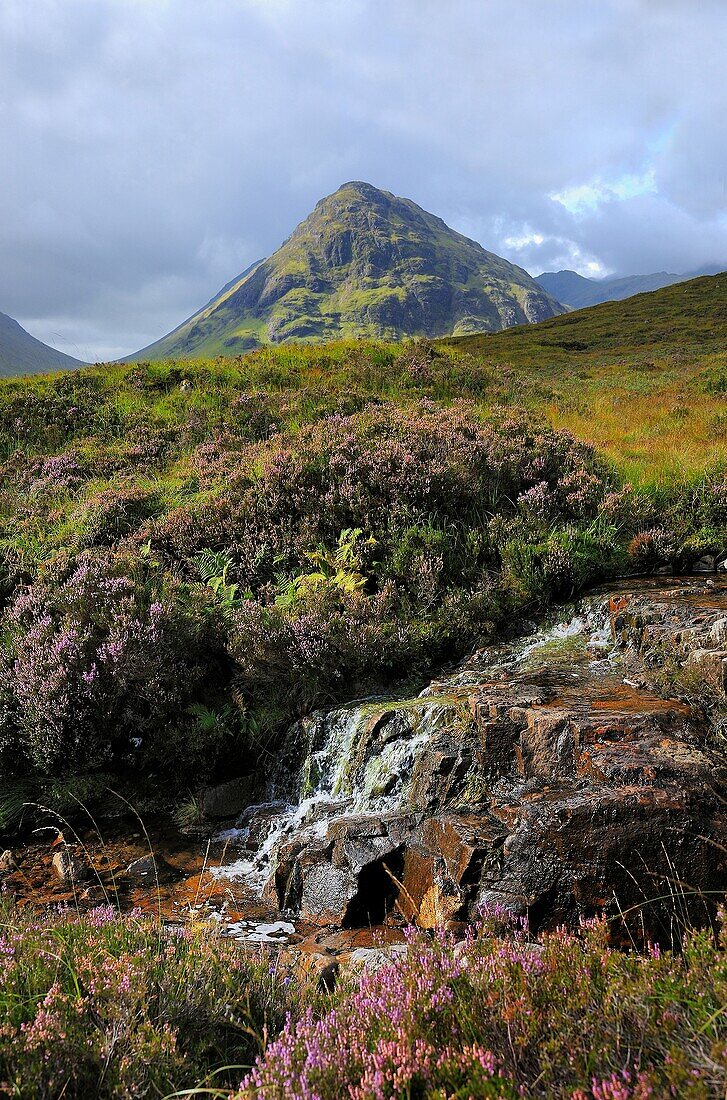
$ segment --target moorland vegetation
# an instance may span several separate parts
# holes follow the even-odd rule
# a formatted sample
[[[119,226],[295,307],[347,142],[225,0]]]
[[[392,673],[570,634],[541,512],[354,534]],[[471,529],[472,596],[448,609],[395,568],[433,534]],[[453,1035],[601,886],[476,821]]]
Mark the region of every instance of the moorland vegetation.
[[[217,776],[256,772],[283,745],[290,720],[312,707],[418,679],[430,668],[592,583],[626,572],[689,568],[697,557],[727,551],[725,279],[718,276],[495,336],[396,345],[351,342],[260,349],[244,357],[109,365],[0,383],[1,524],[0,745],[6,819],[29,798],[98,808],[107,787],[128,788],[157,808]],[[16,1097],[163,1096],[187,1089],[250,1100],[511,1097],[629,1100],[668,1096],[697,1100],[723,1096],[727,1079],[724,933],[683,930],[680,953],[613,948],[604,922],[537,936],[491,912],[461,940],[416,933],[404,958],[361,976],[350,970],[330,993],[271,956],[251,957],[201,924],[174,930],[137,912],[122,916],[111,906],[36,916],[7,901],[0,917],[0,1092]]]
[[[398,345],[353,343],[267,348],[233,359],[109,365],[0,383],[0,454],[3,460],[0,688],[3,775],[53,784],[84,772],[89,787],[129,773],[169,792],[201,784],[219,773],[252,772],[280,742],[292,717],[322,705],[416,678],[515,620],[611,575],[669,565],[682,569],[702,554],[727,550],[727,495],[723,474],[727,404],[727,361],[723,350],[725,278],[716,276],[489,337]]]

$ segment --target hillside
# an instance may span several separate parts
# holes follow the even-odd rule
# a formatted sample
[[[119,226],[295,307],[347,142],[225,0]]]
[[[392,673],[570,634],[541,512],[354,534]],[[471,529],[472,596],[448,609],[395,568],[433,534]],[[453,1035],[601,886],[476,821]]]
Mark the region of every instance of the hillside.
[[[564,363],[585,353],[616,354],[620,357],[629,352],[640,355],[660,349],[675,352],[692,346],[702,351],[723,349],[727,333],[727,272],[714,276],[705,276],[619,301],[609,302],[543,321],[537,327],[523,326],[492,335],[478,334],[451,339],[447,342],[460,349],[506,355],[509,361],[518,363],[542,361],[544,350],[551,361],[554,354]]]
[[[501,389],[546,415],[553,424],[570,429],[577,437],[589,440],[616,460],[624,474],[639,481],[656,480],[667,482],[701,470],[727,458],[727,273],[693,280],[619,302],[609,302],[547,321],[535,327],[522,326],[503,333],[441,341],[441,347],[499,375]]]
[[[487,336],[393,343],[350,341],[263,347],[244,356],[101,366],[0,382],[0,452],[4,483],[0,521],[6,599],[18,599],[2,622],[9,649],[0,665],[0,697],[21,722],[1,758],[20,744],[39,772],[103,765],[118,751],[119,767],[142,729],[146,767],[222,771],[231,751],[255,751],[256,738],[280,734],[296,708],[309,709],[319,697],[362,696],[465,650],[492,624],[628,566],[628,548],[635,536],[658,527],[673,532],[663,544],[690,556],[727,547],[722,465],[727,455],[727,274]],[[75,640],[65,686],[49,676],[46,660],[64,623]],[[229,678],[234,667],[235,692],[245,685],[250,727],[233,718]],[[219,715],[208,728],[197,724],[199,702]],[[125,652],[123,665],[104,648],[108,637]],[[693,487],[705,474],[714,476],[714,490]],[[86,655],[98,650],[97,673],[85,668]],[[618,492],[628,478],[636,491]]]
[[[556,272],[546,272],[536,277],[536,282],[548,293],[562,303],[573,309],[579,309],[608,301],[622,300],[638,294],[657,290],[670,285],[690,280],[701,275],[717,274],[719,269],[707,268],[703,270],[680,275],[665,272],[600,279],[587,278],[572,270],[563,270]]]
[[[12,318],[0,312],[0,375],[7,376],[47,372],[56,370],[77,368],[83,365],[80,361],[52,348],[33,337]]]
[[[276,252],[228,284],[211,302],[164,338],[127,358],[131,360],[238,353],[267,342],[278,343],[294,340],[313,342],[342,337],[397,339],[401,337],[498,330],[516,324],[541,320],[562,312],[560,304],[544,292],[525,271],[482,248],[412,202],[360,182],[352,182],[323,199]]]

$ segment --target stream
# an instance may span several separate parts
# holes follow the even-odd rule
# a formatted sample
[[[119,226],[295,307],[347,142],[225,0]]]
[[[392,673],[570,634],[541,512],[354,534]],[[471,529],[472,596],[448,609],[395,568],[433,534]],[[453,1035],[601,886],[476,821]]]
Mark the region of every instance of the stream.
[[[626,640],[625,609],[635,605],[658,632],[708,632],[727,612],[727,581],[695,577],[626,580],[595,591],[551,614],[538,631],[515,641],[492,644],[432,680],[417,696],[362,699],[303,719],[290,732],[286,764],[271,774],[264,800],[218,831],[200,828],[184,831],[156,818],[129,832],[101,837],[95,829],[79,830],[80,851],[93,872],[88,883],[59,883],[49,872],[50,849],[43,839],[24,848],[19,868],[6,883],[22,905],[113,904],[157,913],[170,923],[207,919],[245,944],[278,943],[365,946],[380,938],[397,941],[406,918],[430,923],[470,917],[483,904],[527,905],[534,914],[549,905],[556,917],[606,904],[616,864],[634,850],[642,862],[655,842],[655,831],[694,818],[694,792],[715,763],[703,750],[704,731],[684,700],[661,698],[645,686]],[[722,829],[717,809],[699,829]],[[157,864],[127,873],[153,850]],[[582,847],[571,841],[570,830],[581,831]],[[674,848],[694,862],[682,842]]]

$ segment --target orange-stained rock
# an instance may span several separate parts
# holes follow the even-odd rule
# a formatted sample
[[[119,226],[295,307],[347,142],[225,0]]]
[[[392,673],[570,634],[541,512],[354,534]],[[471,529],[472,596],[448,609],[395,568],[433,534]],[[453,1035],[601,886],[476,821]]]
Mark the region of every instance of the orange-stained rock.
[[[445,893],[442,887],[435,883],[429,889],[424,896],[419,910],[417,923],[424,929],[430,929],[443,928],[461,908],[462,901],[459,893],[453,895]]]

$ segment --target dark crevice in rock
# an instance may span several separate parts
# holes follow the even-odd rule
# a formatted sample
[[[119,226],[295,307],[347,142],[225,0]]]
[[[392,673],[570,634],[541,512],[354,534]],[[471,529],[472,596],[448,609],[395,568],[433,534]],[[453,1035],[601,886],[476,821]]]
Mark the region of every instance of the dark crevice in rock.
[[[383,924],[389,915],[396,909],[404,867],[404,848],[399,847],[385,857],[364,866],[359,873],[357,891],[349,903],[343,923],[343,928],[354,928]]]

